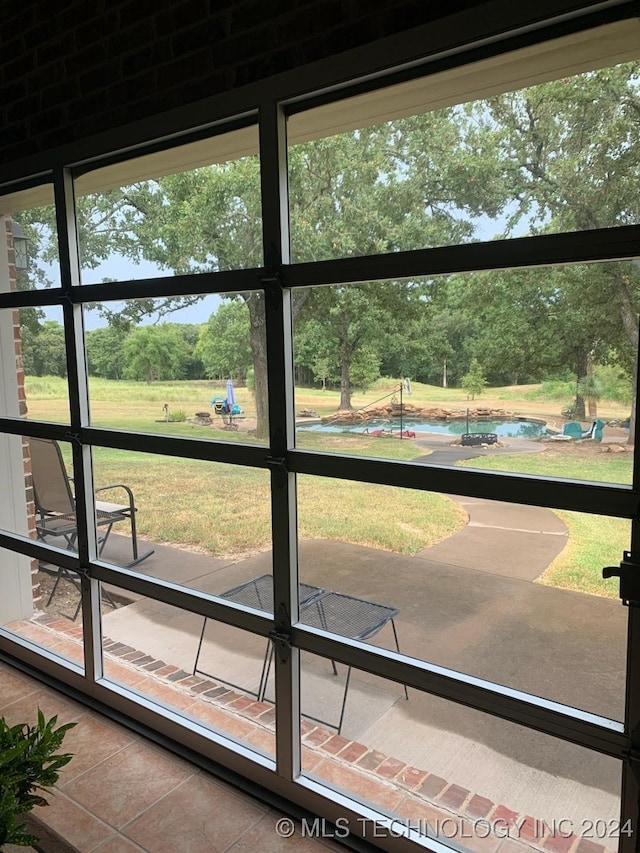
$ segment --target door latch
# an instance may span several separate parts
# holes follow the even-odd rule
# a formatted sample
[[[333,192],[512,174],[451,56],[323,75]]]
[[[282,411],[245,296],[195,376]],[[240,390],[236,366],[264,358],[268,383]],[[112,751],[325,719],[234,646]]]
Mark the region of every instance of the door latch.
[[[286,663],[290,659],[292,647],[291,640],[291,633],[282,630],[274,629],[269,632],[268,636],[272,643],[277,657],[282,663]]]
[[[275,616],[276,626],[269,632],[268,636],[273,645],[276,655],[281,662],[285,663],[290,659],[292,647],[291,636],[291,631],[289,627],[283,627],[290,625],[290,619],[286,608],[281,604]]]
[[[604,579],[615,577],[620,578],[619,589],[619,595],[622,601],[625,606],[640,606],[640,554],[628,551],[625,551],[620,565],[616,567],[605,567],[602,571],[602,575]]]

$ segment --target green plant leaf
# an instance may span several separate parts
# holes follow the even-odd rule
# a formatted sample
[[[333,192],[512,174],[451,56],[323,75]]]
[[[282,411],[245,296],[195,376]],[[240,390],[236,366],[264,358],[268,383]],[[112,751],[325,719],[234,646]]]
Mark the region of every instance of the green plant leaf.
[[[58,771],[72,759],[72,753],[56,754],[67,732],[77,724],[69,722],[56,729],[57,715],[47,721],[42,710],[38,708],[37,725],[20,724],[9,727],[4,718],[0,719],[0,776],[2,783],[0,790],[0,849],[5,844],[11,843],[20,846],[28,846],[36,843],[37,839],[25,832],[23,826],[17,824],[17,816],[35,807],[49,805],[42,793],[54,786],[58,779]]]

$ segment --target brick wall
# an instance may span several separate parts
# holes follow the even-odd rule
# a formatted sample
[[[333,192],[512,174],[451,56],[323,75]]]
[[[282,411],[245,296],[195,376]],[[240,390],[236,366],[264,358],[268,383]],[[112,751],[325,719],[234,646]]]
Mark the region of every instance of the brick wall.
[[[20,417],[27,418],[27,407],[25,389],[25,377],[23,365],[21,328],[18,310],[13,310],[13,339],[16,364],[16,368]],[[35,510],[31,464],[28,443],[23,439],[23,457],[28,523],[28,535],[32,538],[36,539]],[[5,222],[8,256],[9,286],[11,290],[16,290],[16,277],[15,252],[11,227],[11,220],[7,218]],[[37,610],[41,596],[41,592],[38,580],[38,560],[32,560],[31,568],[34,606]]]
[[[4,163],[197,100],[402,31],[480,4],[485,0],[281,0],[271,3],[258,0],[74,0],[60,4],[42,0],[19,4],[2,3],[3,26],[0,31],[0,162]]]

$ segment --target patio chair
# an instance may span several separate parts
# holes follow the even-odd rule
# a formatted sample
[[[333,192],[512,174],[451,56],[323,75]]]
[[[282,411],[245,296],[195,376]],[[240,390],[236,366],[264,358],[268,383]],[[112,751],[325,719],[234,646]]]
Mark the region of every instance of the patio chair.
[[[600,419],[595,419],[587,429],[583,430],[580,422],[569,422],[564,424],[563,429],[563,435],[576,440],[591,438],[596,441],[601,441],[605,422]]]
[[[77,521],[75,499],[71,486],[72,480],[68,475],[60,447],[57,441],[31,437],[29,442],[36,516],[36,529],[38,538],[44,541],[48,537],[61,537],[66,544],[67,549],[74,550],[77,537]],[[118,488],[126,492],[129,501],[125,504],[96,501],[96,526],[98,530],[98,555],[101,556],[114,524],[127,520],[131,527],[132,554],[133,559],[125,564],[128,568],[138,564],[154,553],[153,548],[140,555],[138,547],[135,515],[136,511],[132,490],[124,484],[115,484],[95,489],[95,494]],[[77,581],[67,570],[59,567],[56,572],[56,581],[46,605],[51,603],[60,580],[66,579],[78,586]],[[113,605],[113,600],[106,594]]]

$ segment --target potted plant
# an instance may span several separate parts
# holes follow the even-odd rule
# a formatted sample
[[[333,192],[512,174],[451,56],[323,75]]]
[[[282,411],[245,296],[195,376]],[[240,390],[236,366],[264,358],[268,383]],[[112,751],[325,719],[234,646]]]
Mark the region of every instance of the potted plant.
[[[38,805],[48,805],[47,801],[39,792],[51,788],[58,780],[58,771],[71,760],[72,754],[57,754],[66,732],[77,723],[68,723],[56,729],[57,715],[46,721],[43,712],[38,708],[38,721],[34,727],[24,723],[9,727],[4,718],[0,718],[0,851],[7,844],[28,846],[36,843],[38,839],[28,833],[24,823],[19,823],[19,817]]]

